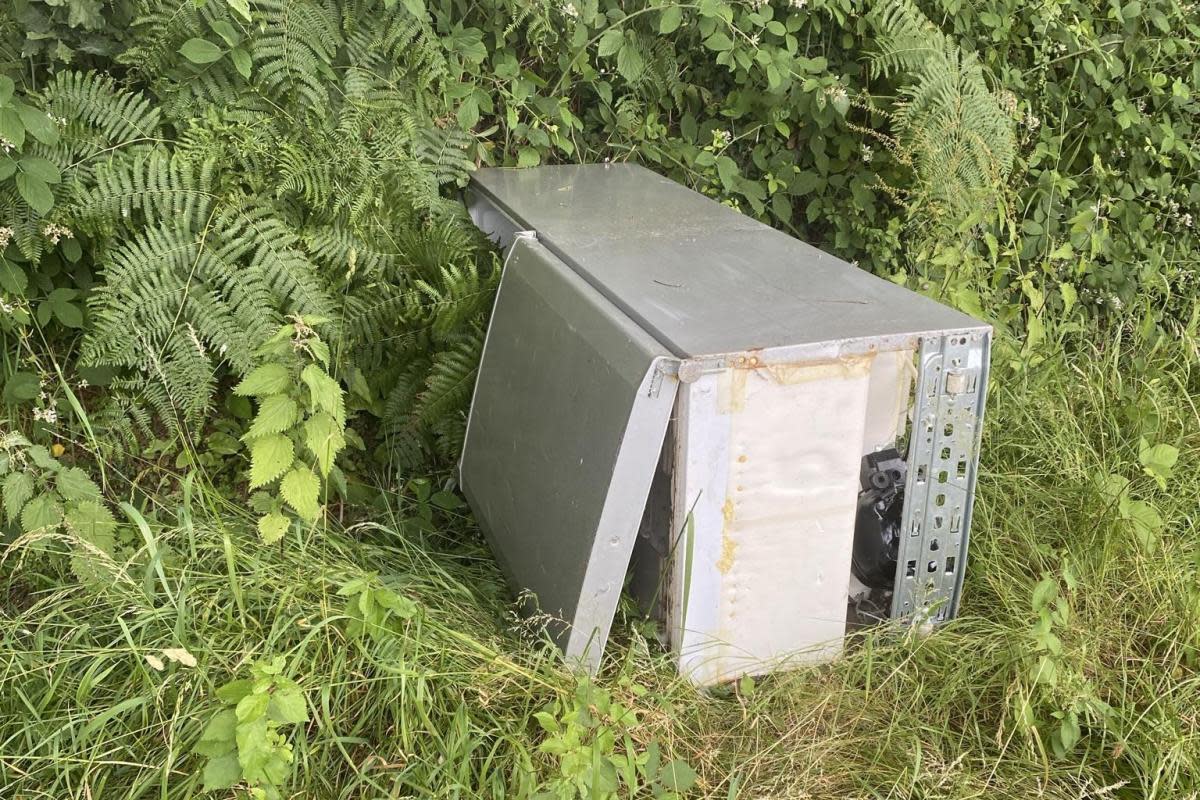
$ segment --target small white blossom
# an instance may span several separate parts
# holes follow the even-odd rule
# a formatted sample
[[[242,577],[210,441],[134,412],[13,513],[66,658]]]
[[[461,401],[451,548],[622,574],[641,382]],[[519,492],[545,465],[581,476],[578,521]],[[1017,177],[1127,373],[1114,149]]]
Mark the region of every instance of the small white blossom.
[[[78,384],[78,388],[82,390],[87,389],[90,385],[89,381],[85,378],[81,378]]]
[[[567,2],[562,7],[562,13],[567,17],[573,19],[578,19],[579,15],[579,12],[573,2]]]
[[[10,152],[14,149],[13,143],[4,137],[0,136],[0,148],[6,154]]]
[[[873,157],[873,151],[871,147],[864,143],[861,147],[861,157],[864,163],[870,163]]]
[[[13,237],[15,232],[11,227],[6,226],[4,227],[0,227],[0,249],[3,249],[7,247]]]
[[[749,0],[749,4],[752,10],[756,11],[760,10],[768,4],[769,0]]]
[[[752,47],[758,47],[760,43],[760,37],[757,33],[750,36],[749,41]]]
[[[48,424],[56,423],[58,418],[57,411],[52,408],[47,408],[45,409],[34,409],[33,416],[35,421],[42,421]]]
[[[721,129],[713,131],[714,144],[720,147],[728,147],[734,138],[729,130]]]
[[[73,232],[66,227],[53,223],[48,223],[43,230],[43,235],[47,237],[53,245],[57,245],[62,238],[74,238]]]
[[[1023,121],[1026,127],[1032,131],[1036,131],[1040,127],[1041,123],[1040,119],[1030,111],[1025,116]]]
[[[801,10],[806,7],[808,0],[790,0],[790,5],[793,9],[797,10]]]
[[[4,301],[0,300],[0,312],[3,312],[5,314],[11,314],[15,310],[15,306]]]

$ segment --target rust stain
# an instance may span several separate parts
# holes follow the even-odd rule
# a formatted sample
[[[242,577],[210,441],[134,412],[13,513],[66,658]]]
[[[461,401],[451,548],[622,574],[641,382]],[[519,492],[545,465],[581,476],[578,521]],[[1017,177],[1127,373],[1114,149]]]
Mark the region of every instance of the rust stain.
[[[729,536],[729,530],[732,525],[734,517],[734,504],[732,498],[727,498],[722,508],[722,512],[724,519],[721,554],[715,566],[721,574],[728,574],[734,564],[737,543]]]

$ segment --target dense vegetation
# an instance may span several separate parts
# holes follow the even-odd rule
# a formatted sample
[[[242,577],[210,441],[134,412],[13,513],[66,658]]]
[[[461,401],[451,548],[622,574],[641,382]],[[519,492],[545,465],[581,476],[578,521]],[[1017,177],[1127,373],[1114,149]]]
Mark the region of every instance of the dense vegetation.
[[[1182,798],[1200,793],[1200,414],[1197,397],[1200,10],[1176,0],[1107,1],[623,0],[13,0],[0,11],[0,495],[0,796],[25,798],[258,797],[372,798],[393,796],[1046,797]],[[625,610],[601,677],[583,682],[558,667],[535,626],[520,621],[449,480],[499,262],[456,198],[476,165],[635,159],[751,215],[994,323],[998,340],[964,616],[928,639],[866,634],[840,663],[701,694],[676,682],[636,612]]]

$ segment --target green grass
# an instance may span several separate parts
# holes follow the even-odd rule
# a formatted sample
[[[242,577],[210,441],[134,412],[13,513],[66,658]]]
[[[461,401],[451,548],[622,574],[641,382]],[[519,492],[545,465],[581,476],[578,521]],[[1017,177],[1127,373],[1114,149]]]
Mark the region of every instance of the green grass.
[[[1197,576],[1200,436],[1194,342],[1133,349],[1115,337],[1019,374],[996,369],[964,605],[960,619],[926,638],[867,634],[837,663],[701,694],[677,681],[628,615],[621,620],[602,675],[586,692],[605,692],[637,712],[637,723],[617,732],[615,749],[641,751],[653,743],[698,770],[697,796],[828,798],[1188,798],[1200,791],[1200,580]],[[180,798],[199,794],[201,759],[189,751],[217,705],[212,691],[264,655],[287,655],[289,674],[305,687],[311,721],[289,732],[296,750],[291,790],[303,798],[522,797],[558,775],[560,761],[537,747],[545,736],[533,715],[554,700],[570,701],[577,684],[510,614],[510,599],[486,550],[462,518],[439,517],[440,533],[421,532],[404,502],[372,522],[286,540],[281,548],[257,545],[249,514],[198,491],[189,506],[164,507],[149,525],[160,559],[147,559],[145,546],[124,576],[97,592],[64,584],[51,542],[7,551],[0,581],[0,798]],[[371,571],[419,602],[422,611],[394,635],[350,639],[339,586]],[[1034,589],[1047,576],[1057,585],[1068,617],[1054,623],[1056,682],[1039,682]],[[1151,536],[1124,519],[1103,486],[1110,473],[1131,478],[1131,496],[1154,504],[1166,526]],[[1140,438],[1179,446],[1180,460],[1163,490],[1138,462]],[[182,645],[199,663],[156,671],[144,657]],[[1080,718],[1080,741],[1058,756],[1051,743],[1072,708]]]

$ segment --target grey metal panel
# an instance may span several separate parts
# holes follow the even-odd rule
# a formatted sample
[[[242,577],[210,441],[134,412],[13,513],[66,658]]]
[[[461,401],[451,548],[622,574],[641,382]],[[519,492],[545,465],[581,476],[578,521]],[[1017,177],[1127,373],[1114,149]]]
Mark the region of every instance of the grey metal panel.
[[[898,335],[979,327],[977,320],[870,274],[634,164],[548,166],[525,170],[483,169],[474,174],[474,188],[519,228],[537,231],[538,239],[677,356],[691,357],[855,338]]]
[[[937,624],[957,614],[965,569],[984,412],[991,330],[983,328],[970,332],[924,338],[919,354],[903,516],[903,535],[900,542],[891,617],[912,619],[916,624]]]
[[[594,668],[598,664],[615,610],[674,401],[676,380],[659,367],[672,360],[667,350],[528,233],[518,233],[510,250],[484,350],[460,470],[463,489],[500,562],[516,589],[535,592],[541,610],[569,623],[557,636],[568,657]]]

